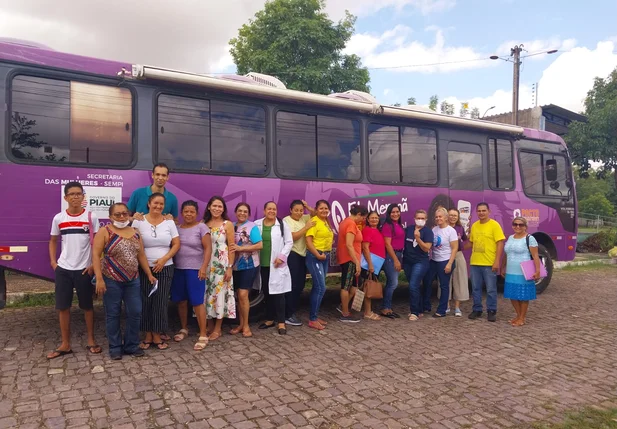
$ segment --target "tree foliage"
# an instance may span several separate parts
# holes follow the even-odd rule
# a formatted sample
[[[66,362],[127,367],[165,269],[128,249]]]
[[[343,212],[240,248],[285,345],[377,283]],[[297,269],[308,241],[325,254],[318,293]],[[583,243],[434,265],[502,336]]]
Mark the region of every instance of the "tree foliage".
[[[473,107],[470,113],[470,117],[473,119],[479,119],[480,117],[480,111],[478,107]]]
[[[414,97],[409,97],[407,100],[407,105],[416,105],[416,98]]]
[[[454,111],[455,109],[454,104],[452,104],[444,100],[441,104],[440,107],[440,112],[443,114],[450,115],[454,115]]]
[[[467,102],[461,102],[461,104],[459,114],[460,117],[467,117],[467,116],[469,113],[469,106]]]
[[[585,109],[584,113],[587,118],[586,122],[575,121],[570,124],[566,139],[574,161],[584,173],[591,168],[591,161],[604,163],[599,175],[607,175],[617,167],[617,68],[606,78],[595,78],[593,87],[588,93],[584,103]]]
[[[614,208],[610,201],[601,193],[597,193],[579,201],[578,205],[579,213],[586,214],[590,214],[602,216],[609,217],[613,216],[614,212]]]
[[[434,95],[430,97],[429,104],[429,108],[434,111],[438,111],[437,110],[439,99],[437,95]]]
[[[347,55],[342,52],[354,31],[355,17],[347,12],[344,18],[335,24],[324,11],[325,0],[271,0],[265,3],[264,9],[256,13],[255,17],[240,28],[238,36],[230,40],[230,51],[239,74],[254,72],[269,74],[277,77],[291,89],[326,94],[354,89],[369,92],[370,88],[368,84],[370,79],[368,69],[361,66],[361,59],[356,55]]]

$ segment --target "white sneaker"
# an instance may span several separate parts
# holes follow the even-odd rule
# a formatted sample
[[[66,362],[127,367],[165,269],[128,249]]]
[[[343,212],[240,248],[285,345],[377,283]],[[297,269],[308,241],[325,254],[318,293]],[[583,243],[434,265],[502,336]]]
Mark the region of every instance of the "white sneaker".
[[[462,317],[462,313],[460,309],[458,308],[456,308],[454,314],[455,317]]]
[[[448,314],[451,312],[450,308],[449,307],[447,308],[445,313]]]

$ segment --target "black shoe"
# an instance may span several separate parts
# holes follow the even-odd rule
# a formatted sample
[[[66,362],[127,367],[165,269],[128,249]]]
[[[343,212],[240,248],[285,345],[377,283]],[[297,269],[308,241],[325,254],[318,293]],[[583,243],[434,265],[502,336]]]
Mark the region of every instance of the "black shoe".
[[[477,319],[482,316],[482,311],[473,311],[469,314],[468,319],[473,320]]]
[[[496,322],[496,311],[489,310],[488,312],[487,319],[490,322]]]
[[[135,357],[141,357],[145,356],[145,351],[139,348],[132,352],[127,352],[124,354],[129,355]]]
[[[258,326],[258,329],[266,329],[271,328],[275,326],[275,323],[270,324],[264,323],[263,323]]]
[[[122,355],[118,354],[113,354],[115,355],[110,355],[110,358],[113,360],[122,360]]]
[[[278,331],[279,335],[286,335],[287,333],[287,332],[286,328],[279,328]]]

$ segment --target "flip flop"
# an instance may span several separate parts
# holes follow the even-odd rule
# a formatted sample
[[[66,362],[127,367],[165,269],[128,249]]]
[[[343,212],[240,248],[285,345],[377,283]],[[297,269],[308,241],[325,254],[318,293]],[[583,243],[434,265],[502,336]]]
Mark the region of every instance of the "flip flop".
[[[213,341],[217,339],[221,336],[221,334],[217,332],[212,332],[209,337],[209,341]]]
[[[249,330],[250,331],[246,331],[242,332],[242,336],[245,338],[248,338],[253,337],[253,333]]]
[[[381,316],[386,317],[391,319],[395,319],[397,318],[394,312],[383,313],[382,311]]]
[[[185,339],[188,335],[189,334],[187,329],[180,329],[178,333],[174,335],[174,340],[175,342],[179,342]],[[161,339],[163,340],[162,336]]]
[[[151,346],[154,343],[152,342],[147,342],[143,341],[139,344],[139,348],[143,350],[148,350]]]
[[[169,349],[169,345],[164,341],[162,341],[158,343],[152,343],[158,350],[163,351]]]
[[[102,348],[98,345],[87,345],[86,348],[89,352],[91,354],[99,354],[102,352]]]
[[[165,333],[160,333],[160,337],[164,342],[166,341],[170,341],[171,339],[171,337]]]
[[[241,332],[241,329],[239,327],[235,327],[237,328],[234,328],[229,331],[231,335],[235,335]]]
[[[51,356],[50,357],[48,354],[47,359],[50,360],[63,356],[68,355],[73,353],[73,351],[71,350],[65,351],[56,349],[51,353],[55,353],[55,355]]]

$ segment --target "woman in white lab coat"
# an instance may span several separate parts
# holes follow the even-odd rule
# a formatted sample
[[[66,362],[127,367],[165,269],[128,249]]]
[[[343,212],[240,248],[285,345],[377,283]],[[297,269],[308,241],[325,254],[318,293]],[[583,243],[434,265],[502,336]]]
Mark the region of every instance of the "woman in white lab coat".
[[[254,222],[261,231],[263,246],[260,252],[260,275],[257,280],[261,282],[261,287],[265,296],[267,308],[266,321],[260,325],[258,329],[265,329],[273,327],[278,323],[278,331],[280,335],[286,335],[285,314],[285,294],[292,289],[291,274],[287,262],[293,243],[292,233],[290,227],[277,217],[277,205],[271,200],[264,205],[264,211],[265,217]]]

